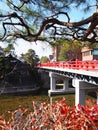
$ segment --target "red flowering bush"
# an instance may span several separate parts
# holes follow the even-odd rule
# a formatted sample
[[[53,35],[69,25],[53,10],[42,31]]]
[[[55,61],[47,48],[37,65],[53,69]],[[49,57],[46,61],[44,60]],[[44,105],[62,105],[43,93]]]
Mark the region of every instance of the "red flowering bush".
[[[82,106],[78,105],[77,107],[71,107],[67,105],[64,98],[63,99],[53,104],[39,103],[33,102],[32,112],[27,109],[20,106],[16,111],[12,112],[7,112],[12,116],[8,116],[10,117],[9,120],[6,120],[4,115],[3,114],[1,118],[0,116],[0,130],[98,130],[98,105],[93,105],[93,106],[89,108],[88,106]]]

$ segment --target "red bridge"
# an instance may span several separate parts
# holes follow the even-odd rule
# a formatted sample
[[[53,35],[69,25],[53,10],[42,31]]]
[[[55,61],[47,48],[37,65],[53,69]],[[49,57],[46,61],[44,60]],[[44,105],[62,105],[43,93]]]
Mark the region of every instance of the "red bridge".
[[[54,62],[42,63],[37,65],[37,68],[43,71],[49,72],[50,80],[50,89],[48,92],[49,96],[53,95],[51,94],[62,94],[71,93],[75,92],[75,105],[82,104],[80,105],[84,105],[85,103],[85,96],[88,92],[95,91],[98,96],[98,60],[88,61],[83,61],[75,60],[77,61],[60,62]],[[63,85],[63,89],[56,89],[56,82],[58,79],[62,79],[64,84]],[[69,83],[71,78],[72,82],[72,84],[73,88],[69,88]],[[98,97],[97,99],[97,104],[98,102]]]
[[[78,69],[82,70],[86,70],[89,71],[87,70],[92,71],[98,70],[98,60],[86,61],[81,61],[77,60],[75,61],[61,62],[51,62],[43,63],[36,65],[39,67],[55,67],[62,68],[75,69],[80,70]]]

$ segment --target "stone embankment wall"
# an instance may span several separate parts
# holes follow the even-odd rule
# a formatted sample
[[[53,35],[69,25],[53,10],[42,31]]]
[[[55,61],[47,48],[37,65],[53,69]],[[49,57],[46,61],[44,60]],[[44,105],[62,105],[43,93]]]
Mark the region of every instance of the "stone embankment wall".
[[[38,72],[41,78],[42,84],[42,86],[41,87],[45,89],[50,89],[50,80],[49,73],[47,72],[40,71]]]

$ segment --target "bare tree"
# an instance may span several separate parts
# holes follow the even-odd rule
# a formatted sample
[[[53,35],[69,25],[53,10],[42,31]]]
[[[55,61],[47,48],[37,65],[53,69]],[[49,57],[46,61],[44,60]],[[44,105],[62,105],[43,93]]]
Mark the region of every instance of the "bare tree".
[[[0,16],[0,28],[1,26],[0,33],[0,37],[1,41],[14,40],[18,39],[16,38],[21,38],[31,42],[39,40],[51,42],[52,41],[59,37],[59,38],[62,37],[66,39],[78,39],[84,41],[97,42],[98,40],[98,13],[97,11],[87,18],[82,20],[78,22],[71,22],[71,18],[69,16],[68,11],[74,6],[78,8],[82,5],[85,10],[89,11],[91,7],[93,7],[97,8],[98,0],[93,0],[93,2],[91,2],[92,0],[66,0],[2,0],[3,2],[3,6],[5,3],[8,8],[5,11],[1,9]],[[61,15],[65,16],[65,20],[60,19]]]

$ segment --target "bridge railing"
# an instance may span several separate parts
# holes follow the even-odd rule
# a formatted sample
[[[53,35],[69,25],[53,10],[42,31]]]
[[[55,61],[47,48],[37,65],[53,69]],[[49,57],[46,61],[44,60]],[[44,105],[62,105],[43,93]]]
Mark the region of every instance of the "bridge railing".
[[[72,61],[64,62],[66,61],[62,62],[64,61],[60,62],[50,62],[37,64],[37,67],[53,67],[58,68],[56,67],[61,68],[75,69],[80,70],[80,69],[85,70],[98,70],[98,60],[87,61],[83,61],[75,60],[77,61]]]

